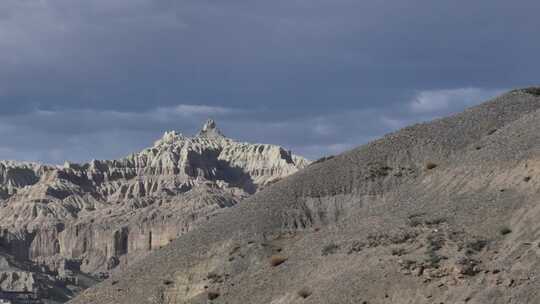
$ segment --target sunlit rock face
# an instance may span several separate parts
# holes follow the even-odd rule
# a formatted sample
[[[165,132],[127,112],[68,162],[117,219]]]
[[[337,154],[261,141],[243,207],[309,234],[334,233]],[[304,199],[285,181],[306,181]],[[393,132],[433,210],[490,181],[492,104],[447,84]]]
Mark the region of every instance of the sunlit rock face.
[[[310,162],[276,145],[241,143],[226,137],[217,129],[215,121],[209,120],[195,137],[188,137],[174,131],[168,132],[151,147],[118,160],[96,160],[83,164],[66,163],[62,166],[55,166],[5,161],[0,162],[0,243],[5,250],[22,260],[29,260],[57,273],[68,265],[71,270],[94,274],[106,274],[115,269],[122,269],[154,249],[164,246],[179,236],[212,217],[221,209],[232,206],[244,198],[266,186],[302,169]]]

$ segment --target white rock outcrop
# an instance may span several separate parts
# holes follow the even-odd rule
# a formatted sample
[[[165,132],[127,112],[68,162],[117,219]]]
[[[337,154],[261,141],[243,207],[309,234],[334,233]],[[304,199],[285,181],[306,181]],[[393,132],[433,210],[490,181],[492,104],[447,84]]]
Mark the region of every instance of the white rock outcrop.
[[[188,137],[174,131],[166,132],[152,147],[118,160],[96,160],[83,164],[66,163],[63,167],[5,161],[0,161],[0,245],[11,254],[47,268],[54,273],[63,272],[67,264],[72,270],[93,274],[109,272],[118,267],[125,267],[153,249],[161,247],[209,218],[221,208],[232,206],[242,199],[264,187],[302,169],[310,162],[276,145],[241,143],[226,137],[218,130],[214,121],[209,120],[195,137]]]

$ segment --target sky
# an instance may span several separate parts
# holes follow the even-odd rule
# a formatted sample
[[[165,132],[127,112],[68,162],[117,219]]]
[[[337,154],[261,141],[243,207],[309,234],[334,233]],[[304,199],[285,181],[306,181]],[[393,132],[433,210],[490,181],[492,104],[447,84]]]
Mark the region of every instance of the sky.
[[[1,0],[0,8],[0,159],[22,160],[58,163],[118,158],[151,145],[167,130],[177,130],[187,135],[195,134],[207,118],[213,118],[227,136],[243,141],[279,144],[311,159],[345,151],[407,125],[455,113],[513,88],[538,85],[540,44],[538,37],[540,0],[463,0],[444,1],[422,0],[227,0]]]

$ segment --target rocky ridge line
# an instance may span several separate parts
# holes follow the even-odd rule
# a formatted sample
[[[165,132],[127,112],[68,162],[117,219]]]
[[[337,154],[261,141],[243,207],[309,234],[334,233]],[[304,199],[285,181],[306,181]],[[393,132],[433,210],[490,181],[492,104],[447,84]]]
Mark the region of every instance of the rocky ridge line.
[[[79,274],[105,277],[117,269],[123,269],[156,248],[160,248],[215,215],[223,208],[235,205],[242,199],[275,182],[307,166],[309,161],[275,145],[242,143],[225,137],[217,127],[213,120],[208,120],[196,137],[189,137],[175,131],[168,132],[151,147],[118,160],[96,160],[83,164],[67,163],[63,166],[55,166],[7,161],[0,161],[0,246],[4,251],[20,260],[41,266],[44,272],[61,277],[75,277]]]

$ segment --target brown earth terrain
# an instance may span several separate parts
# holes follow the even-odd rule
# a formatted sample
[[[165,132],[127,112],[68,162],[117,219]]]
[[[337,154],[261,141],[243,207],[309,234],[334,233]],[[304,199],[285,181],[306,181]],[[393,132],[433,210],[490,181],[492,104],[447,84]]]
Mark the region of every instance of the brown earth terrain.
[[[259,192],[231,208],[219,209],[210,220],[177,238],[162,249],[154,251],[125,270],[83,292],[71,304],[200,303],[265,303],[272,304],[307,303],[411,303],[540,303],[540,88],[529,88],[509,92],[490,101],[450,117],[408,127],[333,158],[325,158]]]

